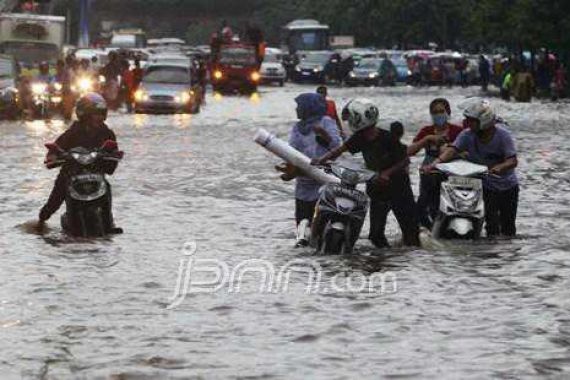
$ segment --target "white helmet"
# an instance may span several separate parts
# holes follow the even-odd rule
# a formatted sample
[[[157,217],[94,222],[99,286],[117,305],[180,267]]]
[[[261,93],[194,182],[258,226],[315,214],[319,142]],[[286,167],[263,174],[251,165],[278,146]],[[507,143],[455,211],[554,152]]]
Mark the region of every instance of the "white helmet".
[[[493,125],[496,118],[496,115],[489,101],[485,99],[477,98],[473,98],[475,99],[470,99],[463,104],[463,115],[468,118],[478,119],[480,123],[480,129],[483,130],[487,129]]]
[[[358,98],[349,102],[344,108],[342,112],[342,116],[343,120],[348,120],[351,131],[355,133],[366,128],[371,127],[376,125],[379,117],[379,111],[378,109],[371,100],[364,98]]]

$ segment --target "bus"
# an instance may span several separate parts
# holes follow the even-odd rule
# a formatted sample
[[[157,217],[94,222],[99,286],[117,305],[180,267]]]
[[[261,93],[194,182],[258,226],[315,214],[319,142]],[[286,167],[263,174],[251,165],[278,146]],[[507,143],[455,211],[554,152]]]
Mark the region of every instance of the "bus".
[[[328,25],[325,25],[315,20],[305,19],[307,20],[296,20],[289,23],[282,28],[282,36],[281,43],[283,51],[289,54],[294,54],[300,51],[321,51],[330,49],[330,43],[329,39],[330,29]]]

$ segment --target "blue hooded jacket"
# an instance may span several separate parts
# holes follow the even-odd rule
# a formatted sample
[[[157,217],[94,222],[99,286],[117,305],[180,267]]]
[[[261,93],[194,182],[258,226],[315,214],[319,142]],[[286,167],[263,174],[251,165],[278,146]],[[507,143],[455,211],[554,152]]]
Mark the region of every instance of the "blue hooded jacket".
[[[298,123],[292,129],[289,140],[289,144],[294,148],[312,159],[320,157],[330,151],[341,145],[342,141],[340,134],[335,121],[326,115],[326,101],[321,95],[314,93],[308,93],[298,96],[295,100],[298,107],[300,119]],[[319,188],[323,185],[308,177],[301,176],[297,178],[295,193],[296,198],[303,201],[315,201],[319,195]],[[314,127],[319,125],[322,126],[331,139],[330,145],[326,147],[317,143]]]

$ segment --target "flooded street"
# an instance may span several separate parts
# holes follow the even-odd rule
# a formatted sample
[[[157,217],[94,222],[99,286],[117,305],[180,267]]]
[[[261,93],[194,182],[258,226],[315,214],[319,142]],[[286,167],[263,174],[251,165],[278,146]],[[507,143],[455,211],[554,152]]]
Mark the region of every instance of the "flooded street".
[[[262,127],[285,139],[296,118],[294,96],[315,88],[290,85],[283,88],[265,87],[254,98],[209,96],[201,114],[163,116],[112,114],[108,122],[126,155],[111,181],[115,216],[125,233],[107,240],[76,241],[62,235],[58,213],[49,222],[50,231],[43,235],[34,234],[30,225],[48,196],[57,172],[43,169],[44,143],[54,140],[66,127],[62,122],[0,122],[0,197],[2,205],[0,209],[0,378],[148,379],[229,378],[353,379],[404,378],[455,379],[567,377],[570,370],[570,201],[570,108],[567,103],[506,103],[495,99],[498,114],[509,122],[519,150],[521,189],[518,224],[519,238],[511,241],[435,242],[424,236],[424,248],[415,252],[398,248],[378,254],[367,240],[368,223],[357,245],[355,258],[315,257],[310,250],[294,249],[293,184],[281,182],[272,166],[280,161],[251,141],[257,129]],[[456,105],[465,97],[479,94],[477,89],[330,89],[339,106],[358,94],[375,100],[384,123],[400,119],[406,127],[405,143],[429,120],[428,104],[442,94],[453,103],[452,121],[461,121]],[[195,264],[192,280],[211,281],[238,273],[238,278],[214,291],[206,286],[181,298],[173,295],[181,287],[179,273],[192,258]],[[293,265],[287,289],[260,289],[263,277],[252,270],[239,278],[239,267],[265,266],[278,273]],[[353,277],[378,287],[344,291],[334,281]],[[311,266],[320,268],[319,290],[307,292]],[[389,240],[398,241],[398,227],[391,215],[388,230]],[[414,159],[411,170],[416,196],[420,157]]]

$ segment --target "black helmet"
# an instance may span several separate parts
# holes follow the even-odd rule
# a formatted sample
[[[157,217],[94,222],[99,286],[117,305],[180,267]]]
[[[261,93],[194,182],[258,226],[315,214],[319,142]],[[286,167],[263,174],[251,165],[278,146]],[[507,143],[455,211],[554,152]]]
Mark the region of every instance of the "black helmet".
[[[77,102],[76,108],[76,112],[78,119],[82,119],[92,114],[101,114],[107,117],[108,110],[106,102],[102,96],[96,93],[88,93],[81,97]]]

